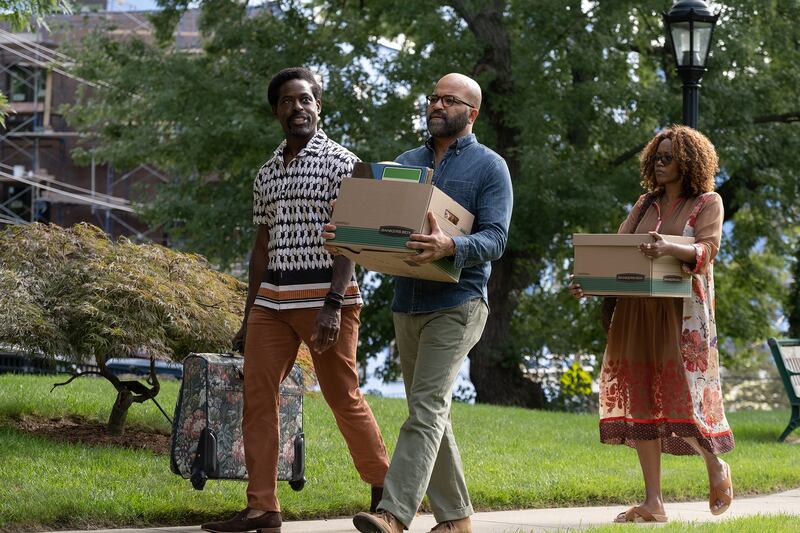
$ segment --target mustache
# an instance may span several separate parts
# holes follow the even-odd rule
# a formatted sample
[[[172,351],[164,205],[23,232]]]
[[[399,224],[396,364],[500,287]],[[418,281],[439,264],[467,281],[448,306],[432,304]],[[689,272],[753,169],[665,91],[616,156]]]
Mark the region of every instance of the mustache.
[[[446,119],[447,118],[447,114],[445,112],[437,111],[436,112],[432,112],[429,116],[429,118],[442,118]]]
[[[302,118],[310,120],[310,116],[305,113],[299,112],[292,114],[289,118],[289,120],[292,120],[296,118]]]

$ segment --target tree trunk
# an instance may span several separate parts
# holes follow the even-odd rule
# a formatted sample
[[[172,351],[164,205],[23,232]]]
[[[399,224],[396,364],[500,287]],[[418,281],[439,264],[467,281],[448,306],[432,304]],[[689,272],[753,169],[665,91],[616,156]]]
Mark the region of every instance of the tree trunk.
[[[517,295],[521,287],[527,286],[530,281],[527,276],[515,275],[514,269],[517,258],[513,252],[509,252],[493,264],[493,269],[488,288],[490,306],[491,310],[481,339],[470,353],[470,378],[475,388],[477,402],[499,405],[510,405],[531,408],[542,408],[546,403],[541,385],[525,377],[520,367],[519,354],[508,352],[513,349],[513,345],[509,344],[511,319],[518,303]]]
[[[99,369],[98,373],[108,380],[117,390],[117,396],[107,423],[107,430],[114,435],[119,435],[123,434],[129,408],[134,403],[142,403],[150,399],[154,399],[160,390],[160,386],[155,369],[155,359],[151,357],[150,362],[150,374],[146,381],[150,387],[135,380],[122,381],[107,368],[104,357],[98,357],[97,362]]]
[[[121,435],[124,431],[128,411],[134,400],[134,395],[126,388],[122,387],[118,391],[117,397],[112,409],[107,426],[109,433],[116,435]]]
[[[532,276],[518,271],[515,267],[519,261],[537,262],[537,259],[515,254],[513,250],[507,250],[504,256],[494,263],[488,289],[491,312],[481,339],[470,353],[470,378],[476,390],[476,402],[531,407],[544,407],[545,401],[541,386],[525,377],[519,365],[519,355],[509,351],[514,347],[508,343],[511,319],[518,303],[517,293],[530,284]],[[502,17],[508,8],[506,0],[496,0],[480,3],[471,3],[464,0],[450,0],[450,4],[469,26],[470,30],[483,45],[483,53],[472,71],[474,76],[492,74],[484,96],[482,112],[495,135],[495,148],[506,160],[513,181],[521,180],[517,146],[520,131],[506,115],[506,110],[498,103],[513,98],[515,90],[513,82],[510,38]],[[535,269],[523,269],[529,273]]]
[[[786,315],[788,316],[789,326],[789,336],[796,338],[800,337],[800,244],[798,244],[795,253],[795,264],[793,268],[793,279],[790,286],[789,296],[785,302]]]

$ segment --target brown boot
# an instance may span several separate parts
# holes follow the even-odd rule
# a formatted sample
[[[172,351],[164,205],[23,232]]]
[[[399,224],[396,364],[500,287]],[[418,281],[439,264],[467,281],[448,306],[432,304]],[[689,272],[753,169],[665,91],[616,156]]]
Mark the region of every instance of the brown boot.
[[[402,533],[404,529],[404,525],[390,512],[384,510],[380,510],[375,513],[366,513],[362,512],[357,514],[353,519],[354,526],[362,533]]]
[[[282,516],[280,512],[267,512],[248,519],[248,517],[253,509],[248,507],[235,515],[230,519],[225,521],[202,524],[201,529],[215,533],[246,533],[252,531],[258,531],[261,533],[281,533]]]
[[[437,524],[429,533],[472,533],[471,522],[469,516],[461,519],[442,522]]]

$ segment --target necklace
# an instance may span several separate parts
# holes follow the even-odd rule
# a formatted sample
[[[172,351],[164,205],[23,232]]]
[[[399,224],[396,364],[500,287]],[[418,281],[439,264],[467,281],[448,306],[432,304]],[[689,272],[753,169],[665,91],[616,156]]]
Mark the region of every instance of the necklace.
[[[658,215],[658,219],[655,231],[659,232],[663,221],[669,220],[672,215],[676,210],[676,208],[684,203],[684,198],[680,197],[677,197],[671,206],[668,210],[665,216],[662,217],[661,211],[661,207],[658,201],[654,203]]]

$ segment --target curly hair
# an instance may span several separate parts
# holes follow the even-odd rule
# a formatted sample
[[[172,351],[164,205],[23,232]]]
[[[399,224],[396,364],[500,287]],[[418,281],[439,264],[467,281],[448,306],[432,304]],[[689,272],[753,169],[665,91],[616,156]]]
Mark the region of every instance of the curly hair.
[[[280,89],[286,82],[296,79],[307,81],[311,86],[312,94],[317,101],[321,100],[322,89],[313,72],[306,68],[300,67],[293,67],[284,69],[277,73],[271,80],[268,87],[268,101],[272,108],[276,108]]]
[[[678,171],[682,184],[682,197],[693,197],[705,192],[712,192],[715,187],[714,177],[718,170],[718,158],[715,148],[708,138],[698,131],[687,126],[673,124],[661,131],[645,146],[640,156],[640,173],[642,178],[641,185],[650,192],[663,193],[663,185],[659,185],[655,176],[655,162],[651,159],[657,152],[659,144],[666,139],[671,139],[673,160],[678,163]]]

